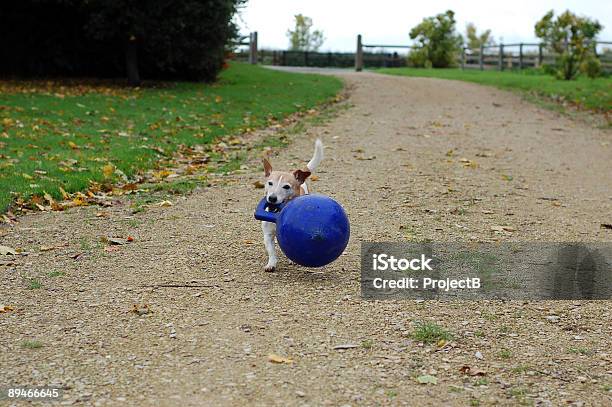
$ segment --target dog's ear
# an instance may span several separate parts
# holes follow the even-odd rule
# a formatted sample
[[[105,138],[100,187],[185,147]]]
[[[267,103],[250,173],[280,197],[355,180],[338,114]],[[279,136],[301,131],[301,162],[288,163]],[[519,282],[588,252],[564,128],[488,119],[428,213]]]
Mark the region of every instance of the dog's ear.
[[[265,175],[267,177],[271,174],[272,170],[272,167],[269,161],[265,158],[263,159],[263,163]]]
[[[301,184],[303,184],[307,178],[311,175],[311,172],[307,170],[302,170],[298,169],[293,172],[293,174],[296,179]]]

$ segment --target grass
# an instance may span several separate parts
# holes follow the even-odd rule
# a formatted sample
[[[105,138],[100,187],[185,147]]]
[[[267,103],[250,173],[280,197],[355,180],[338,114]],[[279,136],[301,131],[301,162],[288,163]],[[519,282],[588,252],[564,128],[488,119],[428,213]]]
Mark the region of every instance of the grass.
[[[65,275],[65,273],[61,271],[52,271],[54,272],[50,272],[46,275],[49,277],[60,277]]]
[[[559,80],[550,75],[545,74],[535,70],[513,71],[490,71],[447,69],[397,68],[384,68],[376,71],[381,73],[417,77],[426,77],[466,81],[485,85],[489,85],[504,89],[517,90],[556,101],[563,100],[587,109],[604,112],[609,112],[612,105],[612,78],[606,77],[591,79],[584,77],[580,77],[576,80],[570,81]]]
[[[21,343],[21,345],[22,347],[28,349],[37,349],[42,347],[43,346],[42,342],[33,340],[26,340]]]
[[[212,85],[184,82],[133,89],[116,86],[109,82],[100,84],[37,81],[31,82],[0,81],[0,213],[19,197],[42,196],[46,191],[55,199],[61,199],[60,187],[69,193],[86,190],[92,181],[101,182],[114,175],[103,167],[117,169],[131,177],[151,168],[156,169],[182,145],[201,145],[213,143],[225,136],[239,134],[274,123],[295,112],[309,109],[334,97],[342,86],[341,80],[332,77],[279,72],[244,64],[235,63],[220,75],[219,81]],[[237,164],[231,161],[221,171],[231,170]]]
[[[32,279],[28,280],[28,289],[33,290],[42,288],[42,284],[39,280],[35,279]]]
[[[438,325],[434,323],[419,323],[416,328],[412,335],[412,338],[420,342],[427,343],[425,344],[437,343],[441,340],[448,341],[452,339],[452,335],[447,331]]]

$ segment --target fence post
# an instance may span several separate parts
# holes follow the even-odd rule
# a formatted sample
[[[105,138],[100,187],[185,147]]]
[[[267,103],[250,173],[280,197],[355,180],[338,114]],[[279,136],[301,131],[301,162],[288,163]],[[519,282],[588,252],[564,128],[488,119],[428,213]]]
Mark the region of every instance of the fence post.
[[[519,46],[519,70],[522,70],[523,68],[523,43],[520,43]]]
[[[249,63],[252,64],[257,64],[258,62],[258,43],[257,45],[258,39],[258,35],[256,31],[250,34],[249,53]]]
[[[461,69],[463,70],[465,67],[465,52],[466,48],[464,47],[462,47],[461,60]]]
[[[360,33],[357,37],[357,48],[355,56],[355,69],[357,72],[362,71],[363,67],[363,54],[362,37]]]
[[[332,53],[330,52],[328,52],[327,59],[328,66],[332,67]]]
[[[541,67],[543,63],[543,44],[541,43],[539,44],[538,45],[538,67]]]
[[[479,69],[482,71],[484,68],[483,63],[484,65],[484,48],[483,44],[480,45],[479,54]]]
[[[499,51],[499,58],[498,67],[500,71],[503,71],[504,50],[504,45],[502,44],[500,44]]]
[[[304,51],[304,66],[308,66],[308,51]]]
[[[282,51],[281,58],[281,66],[286,66],[286,51]]]

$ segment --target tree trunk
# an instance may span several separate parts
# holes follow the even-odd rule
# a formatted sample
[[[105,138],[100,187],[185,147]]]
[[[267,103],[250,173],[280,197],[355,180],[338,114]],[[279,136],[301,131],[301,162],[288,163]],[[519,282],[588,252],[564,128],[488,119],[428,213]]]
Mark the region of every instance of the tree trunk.
[[[131,86],[140,86],[140,81],[138,65],[138,47],[136,39],[133,37],[128,40],[126,47],[126,67],[128,83]]]

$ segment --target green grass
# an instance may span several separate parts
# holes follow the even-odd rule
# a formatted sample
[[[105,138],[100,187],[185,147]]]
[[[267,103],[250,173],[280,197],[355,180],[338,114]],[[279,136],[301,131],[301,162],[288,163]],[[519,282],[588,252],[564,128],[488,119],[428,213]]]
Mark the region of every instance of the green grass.
[[[30,279],[28,282],[28,289],[35,290],[33,289],[38,289],[42,288],[42,284],[39,280],[35,279]]]
[[[43,346],[42,342],[33,340],[26,340],[21,343],[21,345],[22,347],[28,349],[37,349],[42,347]]]
[[[436,343],[442,340],[448,341],[452,339],[452,335],[447,331],[438,325],[434,323],[419,323],[413,333],[412,338],[420,342],[427,343],[427,344]]]
[[[136,89],[124,88],[111,84],[0,81],[0,212],[4,211],[18,196],[26,198],[47,192],[56,199],[61,198],[60,187],[70,193],[87,189],[91,181],[100,182],[104,180],[103,167],[110,163],[129,177],[151,168],[162,167],[181,144],[192,145],[211,143],[224,136],[241,133],[276,122],[295,112],[309,109],[335,96],[342,86],[340,79],[327,76],[297,74],[274,71],[255,66],[235,63],[220,75],[219,81],[212,85],[183,82]],[[226,171],[235,169],[236,159],[219,170]]]
[[[61,271],[52,271],[54,272],[50,272],[46,275],[49,277],[60,277],[65,275],[65,273]]]
[[[591,79],[584,77],[580,77],[576,80],[570,81],[559,80],[550,75],[545,74],[535,70],[515,71],[489,71],[450,69],[393,68],[384,68],[376,71],[381,73],[417,77],[425,77],[458,80],[493,86],[504,89],[517,90],[549,99],[558,100],[562,98],[566,101],[588,109],[599,111],[609,111],[612,104],[612,78],[606,77]]]

